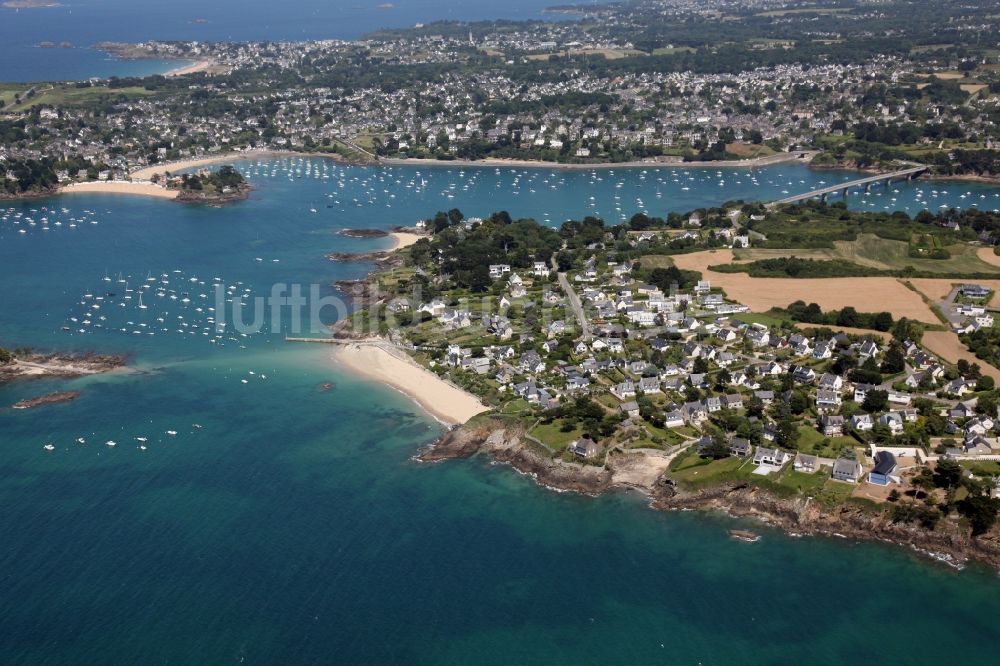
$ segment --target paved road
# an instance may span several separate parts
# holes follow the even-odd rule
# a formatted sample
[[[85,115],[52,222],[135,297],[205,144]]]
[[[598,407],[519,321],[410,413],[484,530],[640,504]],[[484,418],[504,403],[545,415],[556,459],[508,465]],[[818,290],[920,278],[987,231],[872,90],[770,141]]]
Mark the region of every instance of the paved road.
[[[805,193],[788,197],[774,203],[780,204],[788,204],[842,191],[846,188],[855,188],[887,180],[908,177],[927,171],[927,166],[918,166],[890,173],[880,174],[834,185],[825,188],[813,190]]]
[[[584,341],[590,341],[593,337],[591,331],[582,303],[567,278],[565,273],[557,271],[557,275],[560,286],[566,295],[570,305],[579,323],[581,332],[581,336]],[[554,271],[557,267],[554,257],[552,263]]]

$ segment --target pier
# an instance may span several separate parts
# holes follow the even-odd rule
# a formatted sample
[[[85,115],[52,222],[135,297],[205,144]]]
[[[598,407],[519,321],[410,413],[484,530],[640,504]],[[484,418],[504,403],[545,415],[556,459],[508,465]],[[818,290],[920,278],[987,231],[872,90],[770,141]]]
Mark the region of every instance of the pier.
[[[921,165],[898,171],[876,175],[842,183],[792,196],[773,202],[769,206],[795,203],[818,197],[824,203],[829,195],[839,193],[846,198],[850,189],[861,188],[867,192],[875,185],[881,183],[888,187],[893,181],[910,180],[927,171],[928,167]]]

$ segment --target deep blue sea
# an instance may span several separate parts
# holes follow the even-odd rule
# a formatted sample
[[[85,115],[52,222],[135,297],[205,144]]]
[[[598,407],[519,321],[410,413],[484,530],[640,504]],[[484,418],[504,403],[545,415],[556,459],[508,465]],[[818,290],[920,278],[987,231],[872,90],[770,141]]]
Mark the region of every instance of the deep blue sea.
[[[457,3],[446,0],[290,0],[283,2],[262,2],[254,0],[173,0],[167,3],[144,0],[61,0],[61,7],[13,10],[0,7],[0,81],[78,80],[93,77],[144,75],[165,72],[177,66],[175,62],[118,60],[89,47],[104,41],[138,42],[143,40],[226,41],[335,39],[354,39],[382,27],[404,27],[441,20],[515,19],[543,18],[541,10],[552,4],[551,0],[515,0],[499,5],[478,0]],[[39,42],[71,42],[76,49],[37,49]],[[559,21],[566,18],[549,15]]]
[[[216,282],[252,299],[278,282],[324,285],[365,274],[368,266],[330,263],[324,253],[382,248],[384,239],[352,239],[334,234],[339,228],[388,228],[454,205],[473,216],[504,208],[517,216],[560,218],[644,207],[656,214],[755,195],[765,198],[849,176],[792,166],[742,171],[668,170],[577,172],[403,167],[374,169],[295,159],[240,164],[257,188],[246,202],[217,209],[116,195],[75,195],[9,205],[0,215],[0,345],[129,353],[135,372],[84,379],[19,382],[0,389],[0,662],[6,664],[145,664],[505,663],[835,664],[870,659],[891,664],[996,664],[1000,587],[995,574],[974,568],[958,573],[899,548],[834,539],[794,539],[764,528],[762,542],[747,545],[726,536],[733,522],[717,515],[654,513],[637,494],[621,493],[595,499],[548,491],[512,471],[478,459],[429,465],[411,461],[414,452],[440,434],[440,426],[397,392],[340,373],[324,347],[283,343],[280,330],[243,337],[228,330],[216,343],[208,309]],[[997,188],[923,182],[872,194],[868,201],[937,205],[995,204]],[[6,408],[21,398],[63,389],[83,392],[75,402],[24,411]]]

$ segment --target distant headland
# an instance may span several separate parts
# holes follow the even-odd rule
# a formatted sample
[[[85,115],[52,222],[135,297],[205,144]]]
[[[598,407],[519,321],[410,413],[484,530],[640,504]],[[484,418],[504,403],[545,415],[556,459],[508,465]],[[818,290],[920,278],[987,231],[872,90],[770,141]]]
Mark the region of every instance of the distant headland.
[[[11,9],[27,9],[50,8],[54,8],[62,6],[61,3],[51,0],[8,0],[2,3],[3,7]]]

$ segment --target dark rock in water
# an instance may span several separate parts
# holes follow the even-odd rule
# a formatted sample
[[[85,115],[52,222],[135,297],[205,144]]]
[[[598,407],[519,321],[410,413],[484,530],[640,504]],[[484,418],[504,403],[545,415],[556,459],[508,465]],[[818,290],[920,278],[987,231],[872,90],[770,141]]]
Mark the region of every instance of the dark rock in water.
[[[337,234],[354,238],[372,238],[388,236],[388,232],[376,229],[343,229],[336,232]]]
[[[29,399],[22,400],[13,405],[13,409],[29,409],[45,405],[69,402],[73,400],[81,394],[77,391],[72,391],[68,392],[57,392]]]
[[[340,262],[374,262],[385,261],[390,257],[389,253],[381,251],[373,251],[375,252],[357,253],[336,252],[326,255],[329,260]]]

